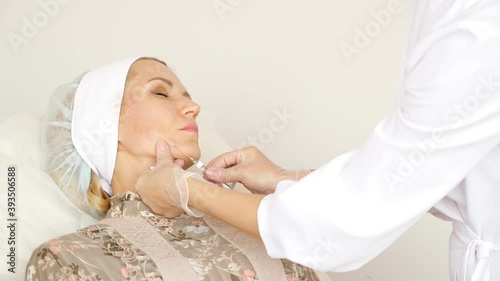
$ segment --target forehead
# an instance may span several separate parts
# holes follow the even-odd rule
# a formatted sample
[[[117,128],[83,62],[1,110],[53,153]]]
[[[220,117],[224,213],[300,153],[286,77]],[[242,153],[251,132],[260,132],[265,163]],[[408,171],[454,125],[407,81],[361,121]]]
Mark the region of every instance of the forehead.
[[[174,84],[180,84],[180,82],[176,75],[165,65],[157,61],[150,59],[141,59],[134,62],[130,68],[127,78],[127,82],[138,81],[136,82],[144,81],[148,81],[154,78],[164,78],[169,80]]]

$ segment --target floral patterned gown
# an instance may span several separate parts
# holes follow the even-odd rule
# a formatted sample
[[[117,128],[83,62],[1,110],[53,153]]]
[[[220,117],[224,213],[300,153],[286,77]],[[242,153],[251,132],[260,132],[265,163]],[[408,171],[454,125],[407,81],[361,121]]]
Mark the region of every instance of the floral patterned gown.
[[[35,249],[27,266],[26,280],[164,280],[182,281],[187,280],[238,281],[319,280],[315,272],[310,269],[286,260],[272,259],[268,257],[261,242],[211,217],[197,218],[186,215],[182,215],[172,219],[165,218],[152,212],[136,193],[128,192],[111,198],[111,206],[105,218],[98,224],[87,227],[76,232],[47,242]]]

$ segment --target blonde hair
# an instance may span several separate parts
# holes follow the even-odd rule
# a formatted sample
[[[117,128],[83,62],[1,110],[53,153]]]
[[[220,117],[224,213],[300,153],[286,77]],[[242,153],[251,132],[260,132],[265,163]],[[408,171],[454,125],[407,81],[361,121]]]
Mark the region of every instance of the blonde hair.
[[[90,206],[95,209],[100,213],[105,214],[109,210],[110,206],[110,197],[103,189],[99,181],[99,178],[95,172],[91,170],[91,180],[89,186],[87,190],[87,196]]]

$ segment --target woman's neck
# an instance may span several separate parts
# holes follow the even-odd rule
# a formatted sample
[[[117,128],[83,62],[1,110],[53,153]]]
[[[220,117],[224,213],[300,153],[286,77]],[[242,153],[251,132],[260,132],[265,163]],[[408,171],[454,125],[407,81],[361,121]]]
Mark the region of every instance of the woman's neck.
[[[116,163],[113,176],[111,185],[112,187],[113,195],[117,195],[122,194],[128,191],[136,192],[135,184],[139,175],[151,166],[154,166],[156,162],[156,159],[152,157],[146,157],[138,158],[137,156],[133,156],[128,153],[124,151],[119,150],[117,154]]]

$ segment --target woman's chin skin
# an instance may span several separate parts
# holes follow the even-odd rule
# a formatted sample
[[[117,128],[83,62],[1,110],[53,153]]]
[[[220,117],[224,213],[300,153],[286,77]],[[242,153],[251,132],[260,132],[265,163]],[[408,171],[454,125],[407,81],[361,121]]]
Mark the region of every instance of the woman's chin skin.
[[[193,165],[193,164],[189,157],[191,157],[196,160],[199,160],[201,154],[200,149],[196,144],[196,146],[192,145],[177,145],[175,146],[171,146],[170,148],[172,155],[173,159],[180,159],[184,160],[185,164],[184,166],[183,164],[183,169],[187,169]],[[178,148],[175,147],[177,146]]]
[[[184,160],[190,163],[189,156],[197,160],[201,157],[201,153],[197,138],[196,140],[174,137],[168,137],[168,134],[153,134],[154,136],[148,139],[156,144],[157,141],[161,139],[165,140],[168,144],[173,159],[179,158]]]

